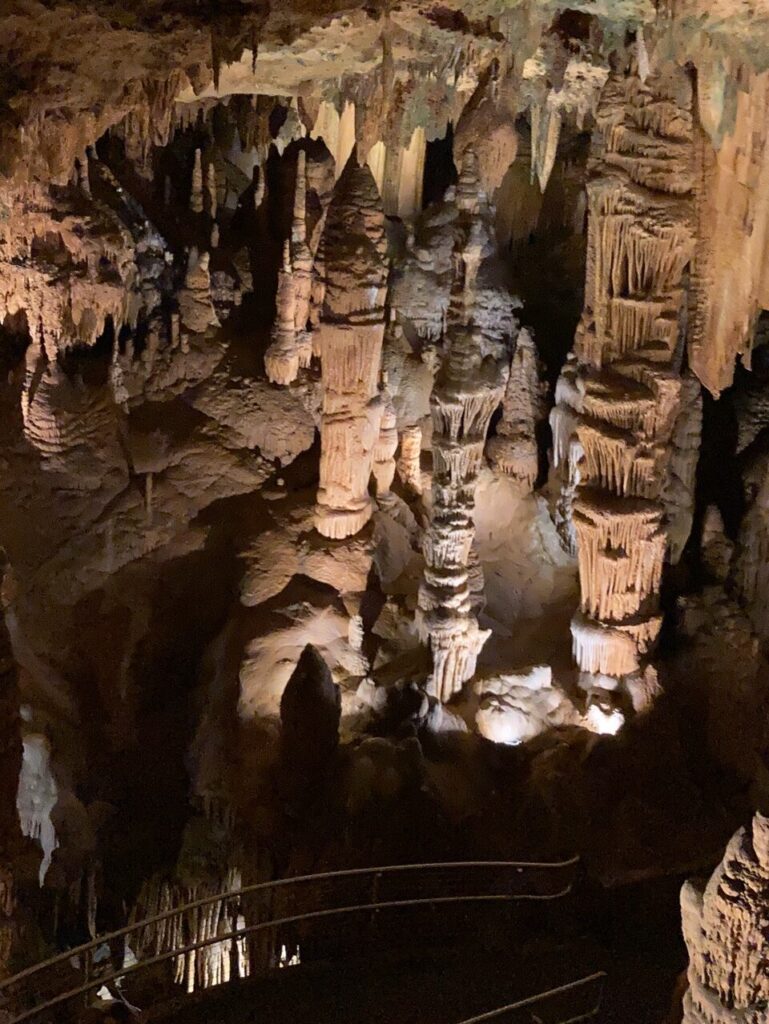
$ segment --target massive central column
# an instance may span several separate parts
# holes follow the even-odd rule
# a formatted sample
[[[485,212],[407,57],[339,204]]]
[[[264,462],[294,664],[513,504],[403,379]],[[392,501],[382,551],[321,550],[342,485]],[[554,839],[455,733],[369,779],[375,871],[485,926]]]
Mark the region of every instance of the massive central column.
[[[367,166],[359,167],[353,154],[339,180],[329,208],[323,240],[326,282],[320,329],[323,398],[321,428],[320,482],[315,517],[316,529],[325,536],[338,539],[356,534],[371,517],[373,506],[369,491],[375,445],[379,436],[381,405],[378,389],[385,320],[385,299],[387,276],[384,216],[376,184]]]
[[[445,703],[475,674],[477,657],[490,632],[480,628],[474,609],[475,595],[471,585],[472,547],[475,536],[474,511],[476,478],[482,463],[490,419],[502,398],[509,368],[509,352],[503,335],[511,330],[511,313],[504,303],[504,293],[479,280],[479,268],[493,254],[491,219],[485,196],[479,193],[473,154],[467,154],[458,192],[457,242],[454,254],[455,273],[445,339],[447,353],[431,394],[433,471],[431,516],[424,542],[424,578],[419,594],[419,625],[423,638],[431,647],[433,670],[427,686],[428,693]],[[489,312],[498,300],[501,315],[493,317],[502,334],[501,339],[488,327]]]
[[[682,381],[680,374],[686,292],[685,274],[693,252],[693,146],[690,80],[682,70],[673,69],[641,80],[636,72],[611,74],[599,105],[589,199],[588,246],[585,305],[575,344],[576,361],[568,365],[557,389],[557,404],[551,415],[556,460],[572,460],[568,470],[571,518],[579,561],[581,606],[572,623],[573,652],[581,672],[619,679],[635,673],[660,632],[659,589],[667,542],[662,494],[667,475],[672,436],[681,403]]]

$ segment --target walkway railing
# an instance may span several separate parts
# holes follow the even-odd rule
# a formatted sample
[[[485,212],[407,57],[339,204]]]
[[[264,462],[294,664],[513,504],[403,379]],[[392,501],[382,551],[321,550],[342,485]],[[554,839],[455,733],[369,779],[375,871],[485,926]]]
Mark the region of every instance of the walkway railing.
[[[177,980],[187,972],[183,965],[204,950],[213,951],[221,969],[219,983],[252,973],[264,966],[263,948],[257,940],[268,932],[329,918],[369,911],[448,904],[523,901],[550,901],[566,895],[572,889],[578,858],[557,862],[481,861],[399,865],[345,870],[301,876],[246,886],[199,899],[141,920],[34,965],[0,983],[0,1021],[18,1024],[46,1015],[46,1021],[52,1021],[51,1012],[105,985],[109,986],[161,964],[173,963]],[[198,926],[205,919],[209,934]]]
[[[600,1010],[606,976],[606,972],[597,972],[578,980],[540,992],[535,995],[464,1020],[458,1024],[513,1024],[524,1021],[528,1024],[533,1020],[544,1022],[556,1021],[560,1024],[573,1024],[593,1018]],[[537,1011],[535,1016],[530,1012],[535,1006]]]

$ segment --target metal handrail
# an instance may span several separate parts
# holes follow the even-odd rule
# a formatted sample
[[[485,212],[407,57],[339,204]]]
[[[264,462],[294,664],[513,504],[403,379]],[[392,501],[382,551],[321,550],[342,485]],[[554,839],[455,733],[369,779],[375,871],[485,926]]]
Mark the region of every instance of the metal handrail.
[[[495,1009],[491,1011],[462,1020],[459,1024],[484,1024],[489,1021],[495,1020],[507,1013],[535,1005],[551,997],[567,993],[579,989],[600,980],[601,984],[597,1002],[592,1010],[559,1023],[562,1024],[575,1024],[579,1021],[588,1019],[596,1015],[600,1008],[602,1000],[604,983],[607,976],[606,972],[599,971],[572,982],[543,991],[535,995]]]
[[[169,949],[107,973],[100,973],[87,979],[81,984],[57,994],[30,1008],[8,1019],[8,1024],[20,1024],[92,990],[150,967],[219,943],[231,943],[253,933],[295,923],[364,911],[455,903],[541,901],[558,899],[572,890],[571,878],[565,886],[552,893],[522,892],[497,892],[481,895],[457,895],[385,900],[304,911],[280,918],[267,920],[207,937],[185,946]],[[383,876],[418,871],[495,868],[506,868],[521,874],[528,869],[539,870],[561,870],[575,866],[579,862],[577,857],[559,862],[485,861],[393,865],[371,868],[358,868],[301,876],[256,884],[204,897],[133,923],[31,966],[0,983],[0,993],[29,980],[49,969],[83,956],[101,946],[140,931],[146,927],[223,900],[240,898],[253,892],[267,892],[301,884],[367,876],[377,879]]]
[[[347,869],[291,877],[259,883],[206,896],[103,934],[88,942],[62,952],[28,967],[10,977],[0,981],[0,992],[26,978],[59,963],[63,963],[138,930],[178,916],[192,910],[230,899],[239,898],[256,892],[272,890],[287,886],[341,878],[403,872],[411,870],[425,870],[499,867],[520,870],[562,869],[577,866],[580,857],[576,856],[559,862],[494,861],[438,862]],[[558,896],[567,894],[571,885],[562,892],[558,892]],[[534,896],[529,898],[551,898]]]

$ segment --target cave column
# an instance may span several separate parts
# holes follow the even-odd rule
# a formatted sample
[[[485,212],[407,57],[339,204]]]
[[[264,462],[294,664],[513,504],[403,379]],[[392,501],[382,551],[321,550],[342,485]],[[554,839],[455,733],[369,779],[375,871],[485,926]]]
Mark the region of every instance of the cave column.
[[[620,680],[637,672],[660,631],[659,594],[663,563],[668,542],[662,493],[669,468],[670,444],[681,403],[680,355],[686,299],[685,276],[694,246],[693,213],[694,151],[692,133],[691,86],[686,73],[678,69],[652,75],[643,83],[633,70],[610,75],[599,106],[588,196],[589,221],[585,305],[575,344],[575,359],[568,364],[559,382],[552,419],[555,459],[565,465],[571,521],[578,554],[581,604],[572,624],[573,650],[587,690],[596,675]]]
[[[476,615],[479,565],[473,557],[475,484],[482,462],[490,419],[502,399],[510,359],[484,358],[488,340],[479,321],[480,309],[476,308],[476,281],[482,260],[492,252],[490,211],[479,191],[473,152],[467,151],[459,191],[459,237],[455,251],[455,275],[446,340],[448,353],[438,374],[431,398],[433,470],[431,515],[423,546],[425,561],[424,578],[419,593],[418,621],[422,638],[430,646],[433,667],[426,692],[444,702],[452,698],[475,673],[477,658],[490,632],[480,628]]]
[[[369,492],[376,443],[379,439],[382,408],[378,389],[385,322],[385,298],[387,274],[384,216],[375,182],[367,165],[359,166],[353,154],[339,180],[329,208],[323,239],[325,259],[325,290],[319,331],[322,372],[322,396],[320,480],[315,516],[316,529],[325,536],[338,539],[356,534],[370,518],[374,508]]]

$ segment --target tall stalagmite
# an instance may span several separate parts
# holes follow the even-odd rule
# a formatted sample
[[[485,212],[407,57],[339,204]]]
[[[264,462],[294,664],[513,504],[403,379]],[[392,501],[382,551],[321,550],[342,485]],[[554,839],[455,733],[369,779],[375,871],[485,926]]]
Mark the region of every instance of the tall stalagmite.
[[[692,92],[687,74],[679,69],[657,72],[643,83],[635,70],[610,75],[599,106],[589,193],[588,252],[585,305],[575,344],[576,363],[569,363],[557,391],[557,404],[551,415],[556,459],[569,462],[565,476],[572,483],[571,516],[579,558],[581,607],[572,624],[574,653],[581,672],[619,678],[636,672],[660,631],[659,589],[667,542],[663,488],[669,472],[670,444],[681,404],[682,384],[680,373],[686,271],[693,252],[693,191]]]
[[[386,242],[382,204],[368,166],[359,166],[353,154],[338,182],[329,210],[322,244],[325,256],[325,290],[320,329],[323,400],[322,406],[320,480],[315,518],[317,531],[330,538],[344,538],[359,532],[374,511],[369,489],[375,446],[379,436],[381,409],[378,387],[385,319],[385,296],[387,279]]]
[[[473,607],[475,596],[470,581],[471,551],[475,535],[474,504],[476,479],[481,466],[490,419],[502,399],[509,367],[509,351],[504,334],[512,330],[512,316],[503,290],[490,287],[486,277],[493,253],[491,212],[485,196],[479,189],[473,152],[467,150],[457,196],[459,210],[454,282],[445,341],[448,351],[431,395],[433,471],[431,516],[424,542],[425,571],[419,595],[419,622],[422,638],[430,644],[433,666],[427,692],[444,702],[450,700],[475,673],[477,657],[490,632],[480,628]],[[499,313],[492,328],[487,314],[493,309]]]
[[[291,238],[284,243],[283,264],[279,272],[275,322],[273,328],[271,343],[265,355],[265,367],[268,378],[274,383],[287,385],[296,379],[300,368],[308,368],[312,357],[312,343],[308,333],[313,275],[313,257],[307,242],[306,209],[306,153],[301,149],[297,156],[295,194]]]
[[[542,415],[543,397],[538,368],[536,347],[529,331],[521,330],[518,336],[503,403],[503,414],[495,435],[487,444],[487,455],[492,466],[499,472],[512,478],[523,494],[532,492],[538,473],[538,452],[536,436],[536,425]]]

